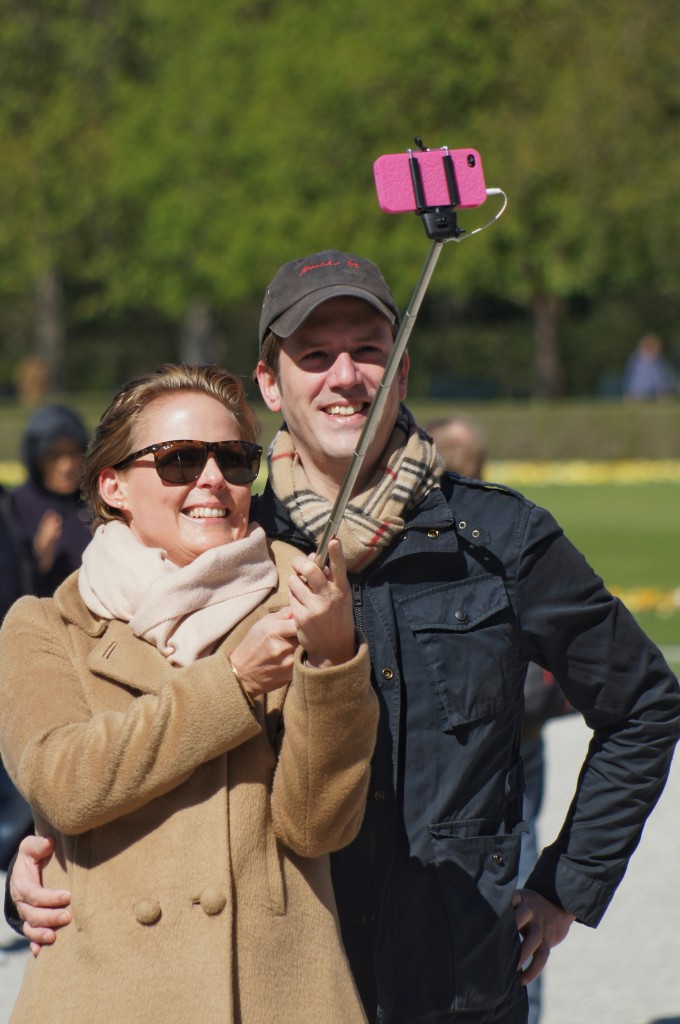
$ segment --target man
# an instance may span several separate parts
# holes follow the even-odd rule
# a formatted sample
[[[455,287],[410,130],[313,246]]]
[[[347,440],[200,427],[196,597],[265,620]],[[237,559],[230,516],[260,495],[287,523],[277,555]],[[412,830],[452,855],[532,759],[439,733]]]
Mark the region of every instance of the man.
[[[462,1022],[474,1024],[519,1024],[527,1019],[524,984],[536,976],[575,918],[594,926],[600,921],[665,782],[680,726],[680,690],[662,657],[565,538],[550,516],[512,491],[442,474],[437,452],[404,406],[410,359],[405,355],[391,388],[340,530],[355,597],[356,622],[368,639],[382,714],[365,819],[359,838],[333,858],[333,876],[345,946],[371,1023]],[[267,292],[262,311],[257,375],[264,402],[286,420],[270,452],[270,478],[254,513],[267,532],[313,551],[350,459],[393,343],[398,314],[391,293],[374,263],[332,250],[289,263],[279,270]],[[543,852],[523,891],[515,888],[522,829],[522,769],[519,755],[525,671],[530,660],[552,670],[595,732],[564,828],[555,843]],[[33,911],[24,904],[45,893],[25,877],[11,889],[28,919],[27,935],[42,939],[41,926],[57,924],[64,897],[50,896],[56,911]]]

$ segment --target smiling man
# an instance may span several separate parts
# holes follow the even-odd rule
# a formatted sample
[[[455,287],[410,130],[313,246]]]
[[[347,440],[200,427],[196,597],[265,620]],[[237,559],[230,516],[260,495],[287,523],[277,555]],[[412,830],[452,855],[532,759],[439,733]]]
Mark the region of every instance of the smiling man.
[[[680,689],[663,658],[619,601],[610,595],[549,514],[509,489],[444,473],[435,446],[404,405],[409,365],[405,356],[391,389],[339,531],[353,589],[355,618],[369,645],[381,715],[365,819],[359,837],[332,858],[334,885],[345,946],[370,1024],[524,1024],[527,1015],[525,984],[540,973],[552,948],[565,937],[573,920],[599,924],[664,785],[680,728]],[[257,376],[266,405],[286,420],[271,447],[269,480],[253,513],[267,533],[313,552],[319,540],[383,373],[398,322],[398,309],[378,268],[368,260],[331,250],[284,264],[267,290],[262,311]],[[523,890],[515,888],[521,840],[523,779],[520,755],[524,676],[531,660],[554,673],[572,706],[580,710],[594,732],[568,816],[556,841],[543,851]],[[45,893],[30,882],[22,860],[22,883],[12,884],[30,939],[55,939],[41,928],[59,923],[61,894],[50,895],[54,909],[31,910]]]
[[[659,653],[564,536],[550,515],[510,490],[442,473],[434,446],[403,404],[410,365],[406,354],[394,380],[340,529],[355,595],[355,615],[368,640],[383,715],[362,834],[333,858],[334,882],[346,947],[370,1020],[400,1024],[428,1021],[521,1022],[527,1018],[523,983],[536,976],[575,918],[593,926],[600,921],[665,781],[680,724],[679,686]],[[267,531],[312,550],[317,544],[380,382],[398,325],[398,309],[379,269],[363,258],[328,250],[280,267],[266,294],[262,310],[257,377],[265,403],[286,420],[271,448],[269,482],[254,514]],[[515,890],[521,835],[522,773],[519,755],[524,678],[529,660],[552,670],[595,731],[571,812],[557,841],[543,853],[524,890]]]

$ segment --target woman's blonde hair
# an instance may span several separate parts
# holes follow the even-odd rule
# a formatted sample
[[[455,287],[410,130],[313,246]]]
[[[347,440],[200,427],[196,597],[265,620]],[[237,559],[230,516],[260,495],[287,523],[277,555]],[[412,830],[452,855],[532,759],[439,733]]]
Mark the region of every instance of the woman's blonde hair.
[[[208,395],[218,400],[235,418],[239,425],[241,440],[254,442],[258,433],[257,421],[248,403],[241,380],[218,365],[200,366],[166,363],[154,372],[133,380],[122,386],[101,418],[85,457],[81,488],[83,497],[92,512],[92,528],[115,519],[123,520],[122,511],[105,503],[99,492],[99,475],[103,469],[116,465],[134,451],[133,434],[141,413],[155,398],[180,392],[191,392]]]

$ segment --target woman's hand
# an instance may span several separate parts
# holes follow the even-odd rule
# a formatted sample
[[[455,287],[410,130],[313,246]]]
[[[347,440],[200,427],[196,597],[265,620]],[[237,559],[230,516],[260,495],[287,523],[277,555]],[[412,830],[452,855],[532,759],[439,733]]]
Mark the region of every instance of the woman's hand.
[[[241,642],[231,653],[229,657],[243,688],[253,697],[278,689],[290,682],[292,678],[294,654],[298,644],[297,632],[291,609],[286,607],[276,612],[269,613],[254,624]]]
[[[288,581],[291,605],[300,643],[307,652],[307,660],[311,667],[318,668],[332,667],[350,660],[356,654],[357,644],[352,609],[351,592],[347,577],[344,557],[340,541],[333,538],[328,547],[329,565],[323,569],[318,566],[312,557],[298,556],[292,563],[297,574],[290,577]]]
[[[32,835],[23,839],[19,846],[17,857],[10,878],[9,893],[16,907],[19,918],[24,922],[23,929],[25,936],[29,939],[32,953],[37,956],[42,945],[53,943],[56,938],[55,929],[70,923],[72,916],[69,908],[70,896],[69,891],[47,889],[42,886],[42,868],[52,855],[54,848],[54,839]]]

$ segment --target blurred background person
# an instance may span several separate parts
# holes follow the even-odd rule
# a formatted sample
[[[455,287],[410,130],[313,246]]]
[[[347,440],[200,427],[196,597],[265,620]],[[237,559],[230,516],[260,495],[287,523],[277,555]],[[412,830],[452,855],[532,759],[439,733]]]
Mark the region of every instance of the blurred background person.
[[[482,479],[488,454],[488,445],[485,433],[480,425],[470,418],[460,415],[435,421],[426,427],[435,442],[437,449],[443,460],[447,470],[472,479]]]
[[[82,553],[90,539],[89,512],[80,497],[80,481],[87,438],[85,426],[77,414],[65,406],[51,404],[40,408],[31,416],[22,439],[21,456],[28,473],[27,481],[14,490],[0,495],[1,524],[2,532],[0,622],[15,599],[27,593],[46,598],[80,565]],[[17,791],[0,761],[0,871],[5,871],[22,837],[32,830],[32,816],[29,805]]]
[[[87,445],[87,432],[81,419],[73,410],[61,405],[51,404],[38,409],[29,421],[21,443],[21,456],[28,473],[28,480],[11,493],[10,507],[25,549],[24,555],[33,561],[33,580],[32,593],[40,597],[49,597],[65,578],[79,567],[82,553],[90,539],[88,510],[80,496],[80,481],[84,455]]]
[[[10,494],[0,486],[0,624],[15,600],[23,594],[29,593],[32,582],[32,567],[22,557],[22,551],[10,507]],[[21,838],[31,830],[32,820],[30,808],[13,785],[0,760],[0,875],[5,872]]]
[[[528,667],[524,690],[524,715],[522,732],[521,753],[525,782],[523,805],[523,818],[529,831],[522,836],[518,881],[518,887],[522,887],[538,859],[537,822],[543,799],[545,770],[543,727],[547,720],[572,710],[553,675],[532,662]],[[426,427],[432,438],[447,470],[472,479],[483,480],[488,450],[487,438],[481,426],[470,418],[461,415],[435,421]],[[542,980],[540,974],[527,988],[529,1003],[528,1024],[539,1024],[541,1009],[541,990]]]
[[[636,400],[660,400],[677,394],[678,389],[677,380],[669,362],[664,356],[660,338],[655,333],[647,333],[640,340],[628,359],[624,373],[623,390],[625,398]]]

